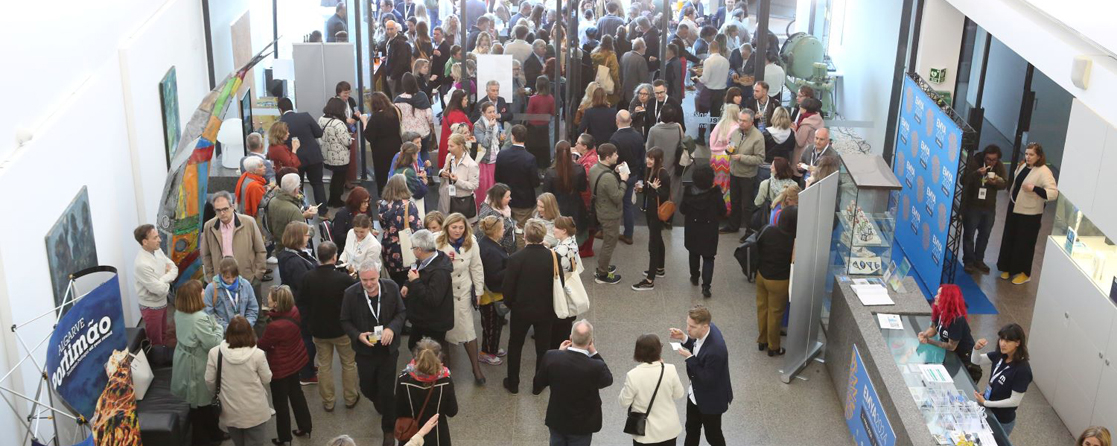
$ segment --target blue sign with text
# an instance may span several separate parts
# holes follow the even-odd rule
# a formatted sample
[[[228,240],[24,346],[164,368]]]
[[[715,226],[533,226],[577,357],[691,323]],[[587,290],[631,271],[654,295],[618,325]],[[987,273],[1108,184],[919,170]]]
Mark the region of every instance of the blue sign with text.
[[[857,347],[853,345],[850,363],[848,386],[844,414],[847,422],[847,426],[857,446],[894,446],[896,442],[896,436],[866,371]]]
[[[911,78],[905,77],[893,166],[896,176],[903,179],[898,210],[895,240],[911,263],[915,278],[928,290],[936,290],[941,282],[944,261],[950,261],[945,251],[950,222],[961,149],[962,130]]]

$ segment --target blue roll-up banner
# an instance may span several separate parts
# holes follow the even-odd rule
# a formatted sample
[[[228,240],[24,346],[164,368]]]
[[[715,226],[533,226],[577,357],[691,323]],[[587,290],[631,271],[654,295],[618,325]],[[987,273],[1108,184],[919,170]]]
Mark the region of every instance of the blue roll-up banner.
[[[119,283],[115,269],[108,267],[97,267],[74,274],[75,279],[81,275],[95,273],[104,275],[107,279],[80,298],[58,322],[47,348],[47,367],[51,388],[63,399],[67,406],[88,420],[93,418],[97,402],[108,382],[105,365],[114,350],[126,350],[127,342]]]
[[[853,345],[850,362],[849,375],[844,414],[847,422],[847,426],[857,446],[894,446],[896,442],[896,436],[863,363],[857,346]]]
[[[953,261],[954,255],[945,252],[950,223],[961,149],[962,129],[909,77],[905,76],[893,167],[903,186],[899,201],[895,239],[911,264],[916,278],[924,289],[932,292],[938,288],[942,279],[944,261]]]

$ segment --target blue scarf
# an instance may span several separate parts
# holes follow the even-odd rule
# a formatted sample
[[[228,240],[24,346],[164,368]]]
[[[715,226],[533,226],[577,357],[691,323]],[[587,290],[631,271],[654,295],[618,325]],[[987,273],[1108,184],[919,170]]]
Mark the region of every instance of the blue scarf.
[[[240,279],[238,278],[234,280],[232,284],[226,284],[223,276],[220,280],[221,286],[235,297],[238,295]]]
[[[456,252],[460,253],[462,247],[465,239],[464,236],[456,240],[450,240],[449,242],[451,246],[453,246]]]

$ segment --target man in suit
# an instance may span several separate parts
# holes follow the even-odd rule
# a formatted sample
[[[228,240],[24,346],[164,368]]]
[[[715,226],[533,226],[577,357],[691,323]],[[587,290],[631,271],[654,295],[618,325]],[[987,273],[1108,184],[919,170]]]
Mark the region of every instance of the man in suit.
[[[533,394],[538,395],[548,386],[552,387],[545,423],[549,428],[551,446],[587,446],[591,444],[593,433],[600,431],[602,424],[601,400],[599,391],[613,384],[611,372],[594,345],[592,324],[583,319],[573,325],[569,340],[564,340],[558,349],[546,352],[533,380]]]
[[[302,318],[307,325],[317,351],[317,362],[319,366],[319,379],[318,388],[324,409],[328,412],[334,411],[335,401],[334,375],[332,371],[334,350],[338,355],[341,361],[343,393],[346,408],[352,408],[359,402],[357,366],[353,342],[346,334],[345,330],[338,324],[346,290],[356,282],[348,273],[336,267],[338,247],[332,242],[324,241],[318,246],[317,253],[320,265],[304,275],[300,289],[308,291],[298,294],[297,304]]]
[[[815,132],[813,144],[813,150],[804,150],[801,156],[798,169],[809,174],[804,176],[804,181],[806,181],[820,163],[823,157],[828,156],[840,157],[840,154],[832,146],[828,128],[822,127]]]
[[[616,146],[621,162],[627,163],[631,174],[627,180],[623,200],[623,219],[624,231],[619,240],[629,245],[633,244],[634,223],[635,219],[632,198],[636,181],[644,178],[645,160],[645,144],[643,136],[631,126],[632,122],[631,115],[627,110],[619,110],[616,115],[616,124],[618,129],[613,135],[609,142]]]
[[[651,22],[647,17],[641,16],[635,20],[637,32],[641,34],[641,37],[644,41],[646,48],[645,54],[649,71],[654,74],[660,68],[660,39],[658,30],[652,26]]]
[[[360,284],[351,286],[345,291],[339,315],[340,325],[351,340],[354,347],[361,392],[373,403],[376,410],[382,414],[381,429],[384,434],[384,445],[396,445],[393,434],[396,420],[394,390],[400,333],[403,327],[406,311],[400,290],[393,280],[380,280],[380,263],[375,261],[369,261],[358,266]]]
[[[611,36],[615,35],[618,28],[625,25],[625,20],[619,16],[619,4],[614,1],[610,1],[606,6],[607,14],[599,19],[596,27],[601,36],[607,35]]]
[[[541,184],[535,157],[527,151],[524,145],[528,131],[525,126],[519,124],[511,127],[511,147],[502,151],[495,164],[494,181],[508,185],[511,190],[511,198],[510,205],[513,216],[519,226],[523,227],[525,222],[529,218],[536,207],[535,187]]]
[[[655,82],[665,82],[665,97],[671,97],[676,98],[681,96],[683,90],[684,78],[684,74],[682,71],[682,62],[678,56],[678,48],[676,44],[672,43],[667,46],[666,55],[667,61],[661,78]]]
[[[394,3],[390,0],[380,0],[380,9],[378,13],[378,23],[384,25],[389,20],[395,21],[397,23],[403,22],[406,18],[395,11]]]
[[[734,85],[742,90],[742,94],[747,97],[751,96],[754,83],[755,63],[754,51],[750,43],[745,42],[731,52],[729,58],[731,79]]]
[[[514,394],[518,393],[522,351],[529,328],[534,328],[536,356],[536,368],[538,369],[550,343],[552,327],[557,318],[553,308],[553,294],[554,266],[552,252],[542,244],[547,232],[546,226],[540,219],[530,219],[524,225],[524,233],[525,247],[509,257],[502,287],[505,304],[511,309],[510,332],[507,362],[508,366],[507,378],[503,381],[504,388]]]
[[[745,100],[744,103],[745,108],[753,111],[755,115],[754,124],[761,132],[765,129],[771,121],[772,115],[779,104],[777,100],[769,96],[770,86],[766,81],[757,81],[754,85],[752,97]]]
[[[403,18],[405,20],[416,15],[416,6],[412,0],[403,0],[394,4],[394,10],[398,16]],[[404,31],[408,31],[410,29],[405,25],[403,26]]]
[[[620,63],[621,67],[622,90],[621,91],[622,100],[621,104],[626,108],[633,99],[635,89],[638,85],[651,82],[651,77],[649,72],[647,59],[645,58],[646,46],[644,39],[640,38],[635,38],[632,43],[632,50],[622,55]]]
[[[326,42],[336,42],[336,37],[338,32],[347,31],[347,11],[346,2],[339,2],[335,9],[335,14],[328,19],[325,25]]]
[[[326,206],[319,206],[327,201],[323,180],[324,159],[318,141],[323,135],[323,130],[316,121],[308,113],[294,111],[293,104],[289,98],[283,98],[278,101],[278,107],[281,113],[280,120],[288,125],[289,131],[288,147],[293,147],[291,141],[296,138],[300,141],[300,148],[297,153],[300,162],[299,173],[300,183],[304,177],[308,179],[312,187],[315,201],[318,205],[319,215],[325,216],[328,210]]]
[[[403,92],[400,85],[400,81],[403,74],[410,71],[412,54],[411,47],[404,34],[399,32],[398,26],[395,21],[389,20],[385,25],[387,40],[384,45],[383,51],[387,55],[387,59],[385,68],[385,74],[391,97]]]
[[[525,79],[529,88],[534,88],[538,77],[544,74],[544,69],[546,65],[546,58],[547,46],[546,42],[541,39],[536,39],[532,45],[532,53],[527,58],[523,64]]]
[[[670,89],[669,84],[663,80],[655,80],[653,86],[654,100],[650,108],[647,112],[645,119],[654,119],[654,123],[658,123],[663,110],[667,108],[673,108],[678,112],[674,115],[678,117],[676,121],[684,131],[686,129],[683,117],[683,110],[678,99],[669,93]]]
[[[511,32],[516,33],[514,28],[520,19],[530,20],[530,16],[532,8],[532,3],[529,1],[522,1],[519,7],[519,11],[511,17],[507,23],[512,27]],[[509,37],[515,37],[514,34]]]
[[[523,64],[532,53],[532,44],[526,41],[529,30],[526,26],[516,25],[513,29],[514,40],[506,44],[504,49],[505,53],[513,56],[513,58]],[[529,5],[526,1],[523,5]]]
[[[486,82],[486,96],[481,99],[475,106],[472,114],[469,119],[473,122],[477,122],[481,117],[484,104],[491,103],[495,106],[498,117],[498,121],[503,124],[511,121],[513,115],[511,110],[505,99],[499,96],[500,86],[498,81],[494,79]]]
[[[697,305],[688,312],[686,332],[675,328],[670,328],[670,337],[674,340],[681,342],[683,347],[677,351],[685,360],[688,377],[691,383],[687,393],[687,403],[685,427],[685,446],[699,446],[701,431],[705,429],[707,442],[712,446],[725,446],[726,442],[721,427],[721,417],[728,409],[733,397],[729,371],[727,347],[720,331],[711,321],[711,314],[704,305]]]
[[[714,28],[720,29],[724,23],[728,12],[733,10],[735,5],[735,0],[724,0],[724,6],[720,7],[712,17],[711,23]]]
[[[697,30],[690,29],[690,27],[685,24],[680,24],[677,28],[676,33],[669,43],[676,45],[678,51],[677,55],[693,64],[698,64],[702,61],[697,56],[689,51],[690,45],[688,40],[691,33],[696,33]]]

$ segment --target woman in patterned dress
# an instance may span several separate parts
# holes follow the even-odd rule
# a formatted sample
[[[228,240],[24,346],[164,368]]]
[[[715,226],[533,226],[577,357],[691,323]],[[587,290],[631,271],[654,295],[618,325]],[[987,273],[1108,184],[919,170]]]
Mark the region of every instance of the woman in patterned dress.
[[[385,187],[379,207],[379,218],[384,234],[382,242],[384,258],[384,266],[392,280],[402,287],[407,281],[407,272],[410,266],[404,263],[400,242],[400,233],[406,229],[416,231],[423,228],[416,205],[412,202],[405,175],[397,174],[389,179]]]
[[[722,191],[727,210],[731,210],[730,195],[730,161],[733,148],[729,146],[730,135],[739,125],[738,119],[739,107],[733,104],[727,104],[718,123],[711,132],[709,142],[709,147],[711,154],[710,164],[714,172],[714,184]]]

